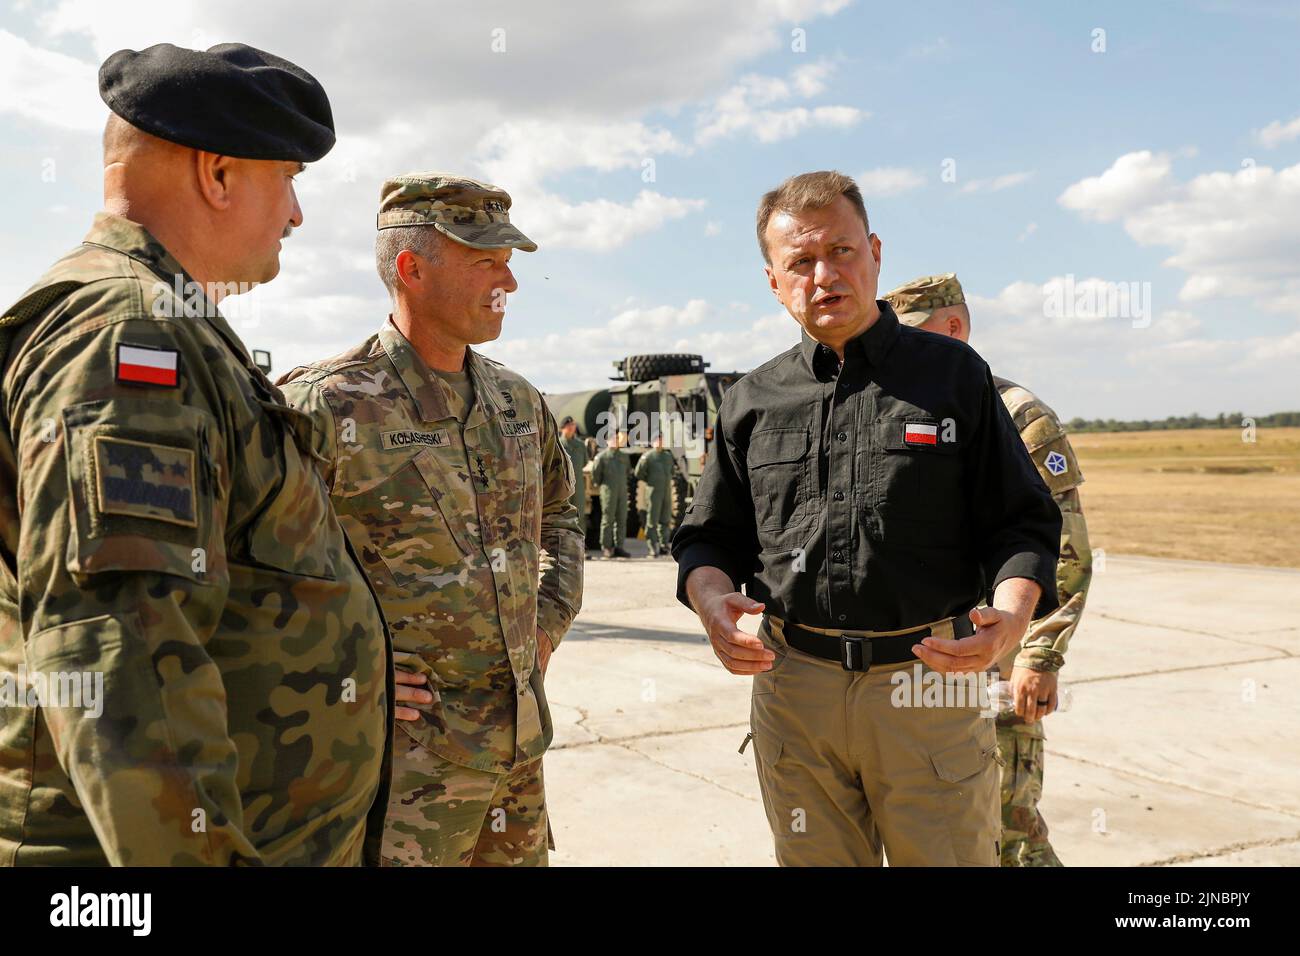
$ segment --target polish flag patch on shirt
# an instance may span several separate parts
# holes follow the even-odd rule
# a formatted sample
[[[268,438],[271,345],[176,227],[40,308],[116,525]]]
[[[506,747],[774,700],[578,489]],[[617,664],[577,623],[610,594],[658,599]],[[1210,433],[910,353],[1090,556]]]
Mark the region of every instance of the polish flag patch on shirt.
[[[937,446],[937,425],[917,423],[904,423],[904,440],[906,444]]]
[[[116,380],[121,383],[173,387],[178,387],[178,372],[179,356],[176,350],[154,348],[122,344],[117,345]]]

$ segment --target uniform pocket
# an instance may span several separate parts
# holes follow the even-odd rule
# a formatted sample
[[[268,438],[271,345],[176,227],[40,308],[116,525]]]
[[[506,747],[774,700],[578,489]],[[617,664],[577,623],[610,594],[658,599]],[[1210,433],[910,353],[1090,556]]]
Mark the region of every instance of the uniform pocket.
[[[73,530],[67,552],[67,569],[76,577],[108,571],[152,571],[184,577],[199,583],[211,582],[224,558],[224,509],[219,507],[220,477],[215,461],[220,459],[216,421],[210,413],[191,406],[139,400],[121,399],[72,405],[63,411],[69,504]]]
[[[940,811],[948,824],[954,857],[958,865],[998,866],[998,844],[1001,829],[1000,796],[1001,777],[996,758],[996,737],[990,719],[976,718],[979,722],[971,737],[930,753],[930,763],[943,791]]]
[[[248,554],[256,564],[293,574],[329,580],[336,580],[336,561],[340,560],[337,523],[332,512],[327,491],[316,465],[311,418],[306,414],[271,401],[261,400],[260,404],[264,413],[279,431],[282,478],[278,489],[251,524],[247,540]]]
[[[358,494],[336,500],[336,508],[369,570],[379,565],[399,588],[405,588],[423,580],[439,580],[449,573],[459,573],[464,565],[466,554],[444,513],[440,499],[446,490],[435,492],[432,483],[441,479],[435,449],[425,449],[401,465],[393,474]]]
[[[539,435],[534,434],[520,436],[518,443],[520,458],[521,501],[518,526],[522,536],[540,545],[541,533],[541,453]]]
[[[918,544],[931,547],[956,547],[960,540],[959,530],[965,515],[965,490],[963,482],[961,448],[957,441],[945,441],[945,424],[938,419],[916,418],[881,420],[874,425],[872,499],[887,531],[915,529]]]
[[[808,502],[808,451],[811,444],[807,427],[776,427],[753,432],[746,455],[747,466],[758,529],[762,531],[782,531],[806,517]]]

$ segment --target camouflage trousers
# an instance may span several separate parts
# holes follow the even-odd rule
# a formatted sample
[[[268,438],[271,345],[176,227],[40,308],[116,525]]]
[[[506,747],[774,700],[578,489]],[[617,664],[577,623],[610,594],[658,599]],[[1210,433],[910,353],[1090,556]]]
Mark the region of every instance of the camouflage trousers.
[[[548,860],[549,827],[544,795],[541,757],[501,774],[467,768],[445,761],[399,731],[395,738],[392,786],[382,845],[383,866],[547,866]]]
[[[1037,807],[1042,795],[1044,772],[1044,735],[1041,721],[1029,724],[1015,723],[1014,714],[1011,720],[1000,717],[996,723],[998,750],[1002,765],[1001,788],[1002,822],[1001,867],[1051,867],[1063,865],[1050,845],[1048,827]]]
[[[671,506],[671,488],[665,484],[660,486],[649,485],[649,500],[646,515],[646,539],[648,544],[662,552],[668,551],[670,538],[669,529]]]
[[[601,503],[600,544],[602,548],[622,549],[626,537],[628,496],[626,488],[612,488],[607,485],[601,485],[599,494]]]

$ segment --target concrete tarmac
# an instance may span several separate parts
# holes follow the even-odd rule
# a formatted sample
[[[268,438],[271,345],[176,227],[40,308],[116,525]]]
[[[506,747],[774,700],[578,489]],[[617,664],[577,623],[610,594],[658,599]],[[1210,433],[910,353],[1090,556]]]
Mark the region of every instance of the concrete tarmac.
[[[1072,642],[1060,682],[1072,690],[1072,709],[1047,718],[1047,764],[1042,809],[1058,854],[1067,866],[1300,865],[1300,645],[1300,571],[1106,555],[1099,558],[1083,620]],[[669,559],[602,560],[587,561],[585,607],[551,662],[546,684],[557,733],[544,770],[555,839],[554,865],[774,865],[774,854],[755,775],[752,747],[736,752],[748,730],[750,679],[730,675],[716,659],[693,614],[674,600],[676,565]],[[644,543],[628,541],[628,550],[644,556]],[[754,631],[758,618],[745,618],[741,627]]]

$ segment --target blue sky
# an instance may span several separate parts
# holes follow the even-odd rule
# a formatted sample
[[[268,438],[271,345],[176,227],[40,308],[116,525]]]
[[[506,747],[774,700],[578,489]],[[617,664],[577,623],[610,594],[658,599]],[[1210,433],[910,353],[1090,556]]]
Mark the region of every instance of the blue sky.
[[[1252,415],[1300,407],[1300,68],[1300,10],[1279,3],[873,4],[826,0],[633,3],[371,5],[229,2],[10,4],[0,16],[0,183],[9,225],[0,238],[0,297],[9,301],[83,234],[100,199],[98,132],[106,115],[93,86],[97,63],[116,49],[167,41],[193,47],[239,39],[295,60],[321,78],[334,103],[340,145],[300,179],[306,223],[286,245],[281,278],[233,305],[246,343],[273,350],[277,371],[342,350],[382,323],[388,304],[371,262],[375,199],[385,176],[413,169],[452,169],[496,181],[515,195],[514,220],[541,244],[540,252],[514,256],[520,291],[511,298],[502,339],[482,349],[551,390],[600,386],[614,359],[633,351],[701,351],[715,368],[750,368],[797,340],[797,329],[768,293],[751,224],[759,195],[793,172],[834,167],[861,179],[873,228],[884,241],[882,291],[918,274],[956,270],[971,298],[976,345],[997,371],[1035,389],[1064,416],[1135,418],[1240,410]],[[1082,289],[1131,282],[1150,293],[1149,322],[1105,311],[1058,317],[1043,305],[1068,276]]]

